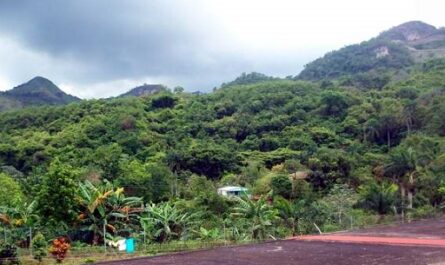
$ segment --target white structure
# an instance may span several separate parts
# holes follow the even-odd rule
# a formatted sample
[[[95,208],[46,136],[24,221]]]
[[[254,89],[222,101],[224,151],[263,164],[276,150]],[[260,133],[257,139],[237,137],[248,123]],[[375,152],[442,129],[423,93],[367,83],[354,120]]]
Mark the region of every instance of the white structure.
[[[251,195],[249,193],[248,189],[243,187],[237,186],[226,186],[218,189],[217,192],[220,195],[228,197],[232,197],[236,196],[239,197],[244,195],[249,197],[250,199]]]

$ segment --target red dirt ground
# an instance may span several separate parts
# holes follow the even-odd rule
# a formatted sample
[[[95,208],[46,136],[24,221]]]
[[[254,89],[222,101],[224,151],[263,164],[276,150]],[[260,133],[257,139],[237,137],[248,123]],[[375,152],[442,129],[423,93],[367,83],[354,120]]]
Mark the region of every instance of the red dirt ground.
[[[146,264],[161,265],[167,264],[174,265],[178,264],[185,265],[227,265],[231,264],[250,265],[256,264],[261,265],[294,265],[302,264],[306,265],[331,264],[380,264],[385,265],[432,264],[436,265],[445,264],[445,218],[414,222],[408,224],[379,227],[355,231],[313,236],[297,237],[292,239],[259,244],[234,247],[225,247],[208,250],[172,254],[154,257],[109,262],[101,264],[114,264],[139,265]]]

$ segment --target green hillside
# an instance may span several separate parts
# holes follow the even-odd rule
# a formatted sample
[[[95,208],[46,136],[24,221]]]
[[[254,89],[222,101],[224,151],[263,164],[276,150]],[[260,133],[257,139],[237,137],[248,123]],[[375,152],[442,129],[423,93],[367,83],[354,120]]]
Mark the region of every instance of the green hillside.
[[[299,234],[340,230],[394,220],[429,217],[442,212],[445,198],[445,59],[436,58],[420,62],[414,60],[408,48],[388,40],[376,39],[332,53],[306,67],[298,80],[271,78],[258,73],[247,74],[207,94],[188,93],[177,87],[173,92],[165,88],[149,97],[125,97],[97,100],[84,100],[61,106],[41,106],[0,113],[0,219],[22,220],[18,214],[31,208],[38,221],[26,223],[53,238],[65,233],[76,240],[98,245],[107,237],[127,237],[131,234],[152,242],[164,243],[173,240],[218,240],[241,241],[280,238]],[[247,187],[253,198],[225,198],[217,194],[217,188],[227,185]],[[41,97],[26,97],[38,91],[20,87],[23,102],[38,104]],[[383,44],[390,53],[373,61],[367,59]],[[51,98],[58,90],[45,88],[36,94]],[[23,228],[23,223],[7,220],[9,230]],[[61,95],[65,102],[71,99]]]
[[[44,105],[62,105],[81,100],[79,98],[66,94],[48,79],[41,77],[35,77],[29,81],[10,90],[4,92],[0,92],[0,111],[25,107]]]
[[[304,69],[297,77],[298,79],[315,81],[326,80],[339,80],[342,84],[366,88],[381,88],[387,84],[391,78],[398,78],[400,72],[408,71],[416,63],[420,63],[434,59],[445,57],[445,31],[419,21],[411,21],[403,24],[383,32],[378,36],[368,41],[363,42],[359,44],[350,45],[336,51],[331,52],[318,59],[306,65]]]

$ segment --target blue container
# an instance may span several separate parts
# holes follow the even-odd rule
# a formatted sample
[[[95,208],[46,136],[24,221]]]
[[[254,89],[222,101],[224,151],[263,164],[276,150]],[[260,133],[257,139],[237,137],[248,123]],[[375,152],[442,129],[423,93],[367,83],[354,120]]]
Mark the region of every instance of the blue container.
[[[134,238],[130,238],[126,239],[126,252],[129,253],[134,253],[135,249],[135,243]]]

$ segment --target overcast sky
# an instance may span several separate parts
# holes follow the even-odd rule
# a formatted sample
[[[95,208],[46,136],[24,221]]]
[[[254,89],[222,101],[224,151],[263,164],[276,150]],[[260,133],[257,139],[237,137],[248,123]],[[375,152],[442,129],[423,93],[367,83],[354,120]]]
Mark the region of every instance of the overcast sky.
[[[0,0],[0,90],[7,90],[38,75],[47,77],[68,93],[84,98],[98,98],[118,95],[137,85],[144,83],[161,83],[172,87],[180,85],[191,91],[208,91],[226,81],[230,81],[241,73],[255,71],[279,77],[298,74],[305,64],[331,50],[368,39],[389,28],[410,20],[421,20],[438,27],[445,26],[445,2],[438,0],[304,0],[188,0],[37,0]]]

